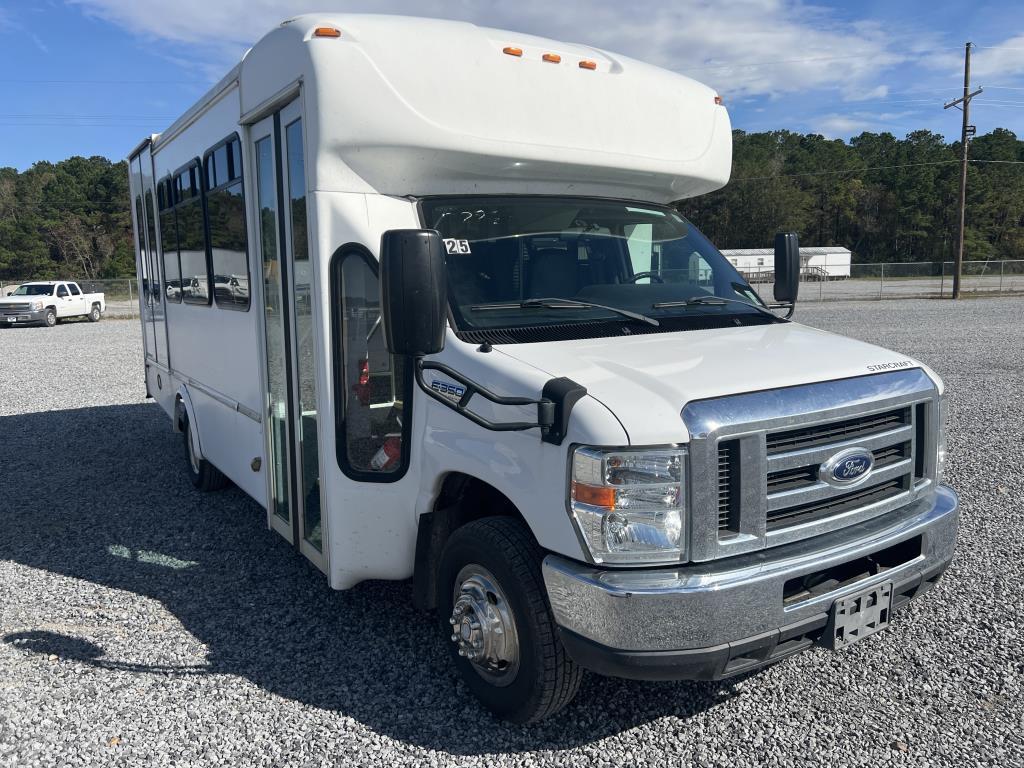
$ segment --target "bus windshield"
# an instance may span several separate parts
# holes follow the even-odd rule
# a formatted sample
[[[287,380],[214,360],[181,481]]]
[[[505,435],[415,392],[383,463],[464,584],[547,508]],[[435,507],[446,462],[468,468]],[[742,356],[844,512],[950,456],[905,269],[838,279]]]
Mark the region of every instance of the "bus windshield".
[[[48,296],[53,294],[54,286],[50,285],[32,284],[19,286],[11,295],[18,296]]]
[[[631,313],[655,320],[683,316],[729,314],[737,321],[766,322],[764,305],[745,279],[697,229],[670,207],[604,199],[537,197],[489,197],[427,198],[421,202],[425,227],[438,230],[445,241],[450,303],[459,330],[479,330],[621,319]],[[562,303],[540,300],[563,299]]]

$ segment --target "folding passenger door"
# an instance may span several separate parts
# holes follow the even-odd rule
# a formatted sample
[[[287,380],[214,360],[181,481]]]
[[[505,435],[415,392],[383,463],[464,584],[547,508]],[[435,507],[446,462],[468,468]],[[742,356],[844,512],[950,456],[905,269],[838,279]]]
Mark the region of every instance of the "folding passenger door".
[[[250,167],[255,169],[258,241],[262,293],[263,339],[266,390],[265,435],[270,487],[269,524],[320,568],[326,571],[326,518],[321,516],[321,493],[316,371],[317,346],[313,307],[315,272],[312,266],[307,230],[304,137],[300,100],[296,100],[253,126],[250,133],[252,157]]]

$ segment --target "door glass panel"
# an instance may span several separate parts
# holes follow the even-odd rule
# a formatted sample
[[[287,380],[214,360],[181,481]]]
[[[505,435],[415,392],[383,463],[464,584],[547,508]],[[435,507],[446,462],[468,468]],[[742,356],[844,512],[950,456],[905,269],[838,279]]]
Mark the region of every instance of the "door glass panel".
[[[281,262],[277,239],[278,223],[275,183],[273,142],[269,136],[256,142],[258,205],[259,209],[265,320],[268,396],[268,427],[270,434],[270,464],[273,513],[285,521],[290,520],[290,492],[287,460],[289,453],[288,403],[285,307],[283,301]]]
[[[312,309],[312,285],[307,234],[306,199],[301,119],[286,126],[285,133],[287,155],[289,216],[293,262],[294,307],[299,408],[300,474],[304,538],[318,550],[322,548],[316,382],[314,324]]]
[[[380,292],[378,277],[361,255],[353,253],[345,258],[341,266],[342,327],[343,381],[345,454],[342,458],[350,471],[383,475],[399,472],[402,468],[404,359],[391,355],[387,348],[381,321]]]

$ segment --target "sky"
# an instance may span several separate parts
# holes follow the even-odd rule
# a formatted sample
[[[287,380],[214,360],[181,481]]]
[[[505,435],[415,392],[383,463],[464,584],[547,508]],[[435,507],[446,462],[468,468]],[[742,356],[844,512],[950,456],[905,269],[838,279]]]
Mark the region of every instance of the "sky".
[[[0,165],[24,169],[39,160],[57,161],[75,155],[123,158],[144,136],[163,130],[239,60],[245,50],[279,22],[298,13],[324,10],[405,14],[451,18],[603,48],[681,72],[717,89],[729,108],[734,127],[751,132],[784,129],[845,139],[865,131],[888,131],[898,136],[924,128],[958,140],[962,115],[954,109],[942,110],[943,103],[963,93],[963,43],[973,41],[972,80],[986,91],[972,102],[971,117],[980,135],[1000,126],[1024,135],[1024,7],[1020,0],[966,1],[875,0],[802,2],[785,0],[417,0],[0,0]]]

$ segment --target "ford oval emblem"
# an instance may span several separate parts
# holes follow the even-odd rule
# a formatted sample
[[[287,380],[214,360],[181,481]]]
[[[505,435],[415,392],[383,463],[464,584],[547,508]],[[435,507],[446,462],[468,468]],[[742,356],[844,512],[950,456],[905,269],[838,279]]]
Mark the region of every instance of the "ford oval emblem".
[[[871,451],[863,448],[850,448],[835,454],[819,467],[819,479],[833,486],[840,487],[845,487],[853,485],[867,478],[874,466],[874,457]]]

